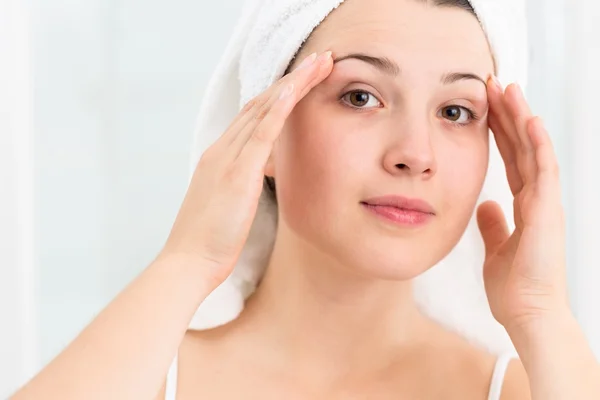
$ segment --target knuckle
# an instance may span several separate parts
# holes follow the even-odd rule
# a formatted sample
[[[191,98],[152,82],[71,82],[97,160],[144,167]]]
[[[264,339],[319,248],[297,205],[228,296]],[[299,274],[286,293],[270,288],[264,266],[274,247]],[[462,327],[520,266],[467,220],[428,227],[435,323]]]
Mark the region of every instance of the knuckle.
[[[213,154],[214,150],[210,148],[209,148],[202,154],[197,163],[197,169],[204,168],[205,168],[211,164],[213,159],[214,159]]]
[[[557,180],[560,176],[560,167],[558,163],[559,162],[553,161],[548,165],[547,170],[549,174],[552,178],[557,178]]]
[[[238,182],[237,183],[238,177],[238,173],[237,168],[235,168],[236,163],[234,163],[228,167],[224,172],[222,176],[222,182],[228,186],[228,187],[235,186]]]
[[[295,72],[296,71],[292,71],[292,73],[289,73],[280,78],[273,86],[274,89],[277,90],[283,87],[293,79],[293,72]]]
[[[246,103],[246,105],[242,108],[243,112],[248,112],[259,105],[260,103],[260,99],[259,97],[255,97]]]
[[[266,103],[268,99],[268,98],[265,92],[263,92],[246,103],[246,104],[243,109],[245,112],[249,112],[256,109],[263,107]]]
[[[223,183],[227,185],[227,191],[235,197],[243,195],[247,189],[247,182],[246,175],[244,172],[244,168],[240,168],[239,164],[237,162],[233,162],[227,169],[223,175]]]
[[[256,177],[260,177],[262,185],[262,179],[263,175],[261,166],[253,159],[249,161],[242,161],[238,160],[232,163],[225,173],[224,179],[227,183],[229,193],[233,196],[237,198],[245,196],[249,193],[256,184]]]
[[[197,164],[200,164],[206,166],[213,166],[216,164],[220,164],[220,162],[223,158],[223,146],[218,143],[215,143],[208,147],[201,155],[199,159]]]
[[[253,108],[255,104],[255,100],[253,99],[249,100],[244,106],[241,111],[241,113],[246,113],[251,109]]]
[[[258,126],[253,133],[250,139],[254,141],[259,144],[268,143],[269,141],[269,134],[268,130],[264,127]]]
[[[261,121],[265,118],[269,111],[269,110],[270,109],[265,106],[263,106],[260,110],[255,116],[255,119],[259,121]]]

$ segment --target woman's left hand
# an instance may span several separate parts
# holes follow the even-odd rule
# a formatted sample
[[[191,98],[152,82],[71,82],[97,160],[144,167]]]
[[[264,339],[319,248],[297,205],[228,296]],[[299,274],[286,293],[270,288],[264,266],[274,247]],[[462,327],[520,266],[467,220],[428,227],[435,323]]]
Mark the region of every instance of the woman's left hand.
[[[550,138],[540,118],[533,116],[519,86],[515,84],[509,85],[504,93],[498,82],[493,78],[488,81],[488,100],[490,107],[488,120],[505,165],[509,185],[514,197],[514,221],[516,228],[511,234],[499,205],[488,200],[478,208],[478,223],[485,245],[484,283],[493,316],[508,330],[520,328],[540,318],[559,313],[569,313],[567,294],[565,248],[565,226],[561,195],[558,164]]]
[[[503,94],[502,87],[491,79],[488,84],[489,124],[505,164],[509,185],[513,195],[515,231],[510,234],[499,204],[492,202],[483,203],[478,210],[478,222],[485,244],[484,280],[490,307],[496,319],[505,327],[513,342],[527,373],[529,390],[532,399],[600,399],[600,367],[582,330],[570,310],[568,303],[566,275],[564,210],[562,206],[558,164],[550,138],[540,118],[533,116],[520,88],[512,83]]]

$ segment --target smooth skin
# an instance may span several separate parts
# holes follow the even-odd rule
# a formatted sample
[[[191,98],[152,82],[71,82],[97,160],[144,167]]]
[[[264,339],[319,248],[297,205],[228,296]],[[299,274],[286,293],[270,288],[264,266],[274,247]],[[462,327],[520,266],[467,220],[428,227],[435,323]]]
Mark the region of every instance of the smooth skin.
[[[330,366],[311,373],[311,366],[302,356],[315,348],[301,345],[293,355],[295,385],[288,375],[260,375],[261,361],[291,365],[279,352],[267,352],[265,342],[277,350],[277,321],[265,317],[274,330],[258,331],[265,343],[254,342],[260,357],[247,346],[256,326],[249,315],[258,315],[273,278],[265,278],[263,293],[250,300],[245,313],[233,324],[213,331],[186,335],[188,324],[200,303],[231,273],[247,237],[262,188],[263,175],[273,169],[271,155],[288,118],[299,103],[330,76],[334,68],[330,54],[322,53],[316,62],[316,53],[308,57],[304,68],[297,68],[249,103],[200,160],[166,244],[156,259],[51,363],[14,395],[13,399],[142,399],[161,398],[167,371],[178,348],[182,354],[179,398],[233,398],[256,393],[267,398],[287,393],[287,398],[349,398],[343,387],[355,396],[376,391],[379,398],[399,397],[412,398],[484,398],[494,359],[476,354],[469,363],[451,364],[458,349],[465,354],[474,354],[463,341],[416,315],[403,315],[421,330],[408,332],[396,348],[358,347],[365,344],[356,340],[353,355],[341,346],[339,355],[329,349],[322,360],[332,360]],[[488,122],[506,165],[508,181],[515,198],[515,232],[509,233],[499,206],[489,201],[478,208],[478,221],[486,248],[484,275],[487,294],[495,318],[506,328],[522,360],[511,363],[503,391],[503,399],[600,399],[600,368],[567,304],[564,251],[564,223],[557,163],[548,134],[539,118],[533,116],[517,85],[510,85],[504,93],[491,79],[487,81]],[[362,298],[351,304],[360,319],[343,327],[348,337],[357,330],[361,338],[370,332],[358,328],[374,326],[364,321]],[[346,305],[338,292],[322,310],[331,312],[332,322]],[[336,326],[311,326],[315,329],[301,329],[295,343],[321,329],[336,330]],[[351,366],[345,377],[335,375],[344,361]],[[379,340],[387,345],[388,338],[377,333]],[[386,352],[403,355],[385,359]],[[333,335],[341,344],[347,337]],[[452,375],[453,366],[462,373]],[[326,386],[338,379],[336,387]],[[356,359],[337,357],[358,355]],[[445,380],[455,379],[455,387]],[[191,381],[206,383],[196,387]],[[418,331],[423,338],[411,337]],[[379,365],[390,367],[378,372]],[[300,316],[291,314],[290,321]]]
[[[494,316],[507,330],[527,371],[533,399],[589,399],[600,398],[600,367],[568,306],[565,252],[565,224],[560,192],[559,167],[550,138],[541,118],[533,115],[518,85],[509,85],[504,94],[498,83],[488,85],[488,96],[491,108],[489,123],[505,164],[509,184],[514,197],[514,218],[516,229],[511,235],[498,205],[490,202],[482,204],[478,210],[478,221],[486,247],[486,260],[484,266],[484,280],[489,301]]]
[[[325,53],[317,62],[284,78],[247,106],[224,134],[201,159],[164,250],[157,259],[104,310],[79,336],[75,341],[37,376],[11,398],[16,400],[25,399],[59,398],[63,399],[154,398],[160,387],[193,313],[208,294],[229,275],[244,243],[262,185],[263,170],[273,144],[287,116],[296,102],[328,75],[332,68],[331,58]],[[516,85],[509,86],[505,94],[490,80],[488,93],[492,109],[490,123],[502,154],[515,198],[517,230],[509,236],[504,218],[494,202],[479,207],[478,218],[486,245],[485,283],[493,313],[507,329],[526,368],[533,399],[600,399],[600,369],[566,303],[562,238],[564,231],[556,160],[549,137],[539,118],[532,116]],[[236,209],[240,212],[225,220],[210,207],[212,202],[222,203],[225,210]],[[150,305],[157,292],[166,293],[161,302]],[[294,90],[286,97],[279,97],[289,91],[291,83]],[[213,190],[198,190],[210,184]],[[546,247],[539,244],[549,242],[556,245]],[[541,241],[529,239],[534,237],[545,238]]]
[[[256,211],[264,175],[263,171],[273,145],[287,117],[296,103],[332,71],[331,55],[327,53],[307,68],[299,68],[276,83],[261,95],[247,104],[225,132],[200,159],[181,207],[165,246],[154,262],[107,306],[71,344],[33,379],[14,395],[11,399],[150,399],[156,396],[194,313],[205,298],[230,274],[243,246]]]

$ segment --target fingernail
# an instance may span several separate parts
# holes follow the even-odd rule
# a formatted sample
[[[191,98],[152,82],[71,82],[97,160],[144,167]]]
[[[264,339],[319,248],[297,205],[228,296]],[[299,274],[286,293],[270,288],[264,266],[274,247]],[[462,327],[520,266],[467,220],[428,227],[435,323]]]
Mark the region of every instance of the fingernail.
[[[331,57],[332,53],[331,51],[327,51],[319,56],[319,63],[321,64],[325,64]]]
[[[297,69],[300,69],[305,68],[313,64],[316,59],[317,55],[317,53],[315,52],[306,57],[298,67]]]
[[[523,91],[521,87],[518,83],[516,83],[514,84],[516,89],[517,95],[520,99],[524,99],[524,95]]]
[[[290,84],[289,84],[284,88],[280,94],[279,98],[280,100],[288,97],[293,93],[294,89],[294,84],[292,83]]]
[[[503,89],[502,85],[500,81],[497,76],[493,75],[492,74],[492,79],[495,86],[502,91]]]

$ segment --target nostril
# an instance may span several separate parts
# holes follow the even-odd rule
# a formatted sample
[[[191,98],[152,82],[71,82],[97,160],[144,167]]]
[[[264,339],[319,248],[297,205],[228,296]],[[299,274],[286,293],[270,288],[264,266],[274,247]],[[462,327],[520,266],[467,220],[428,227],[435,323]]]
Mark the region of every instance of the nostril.
[[[406,164],[396,164],[396,167],[400,169],[403,169],[408,168]]]

